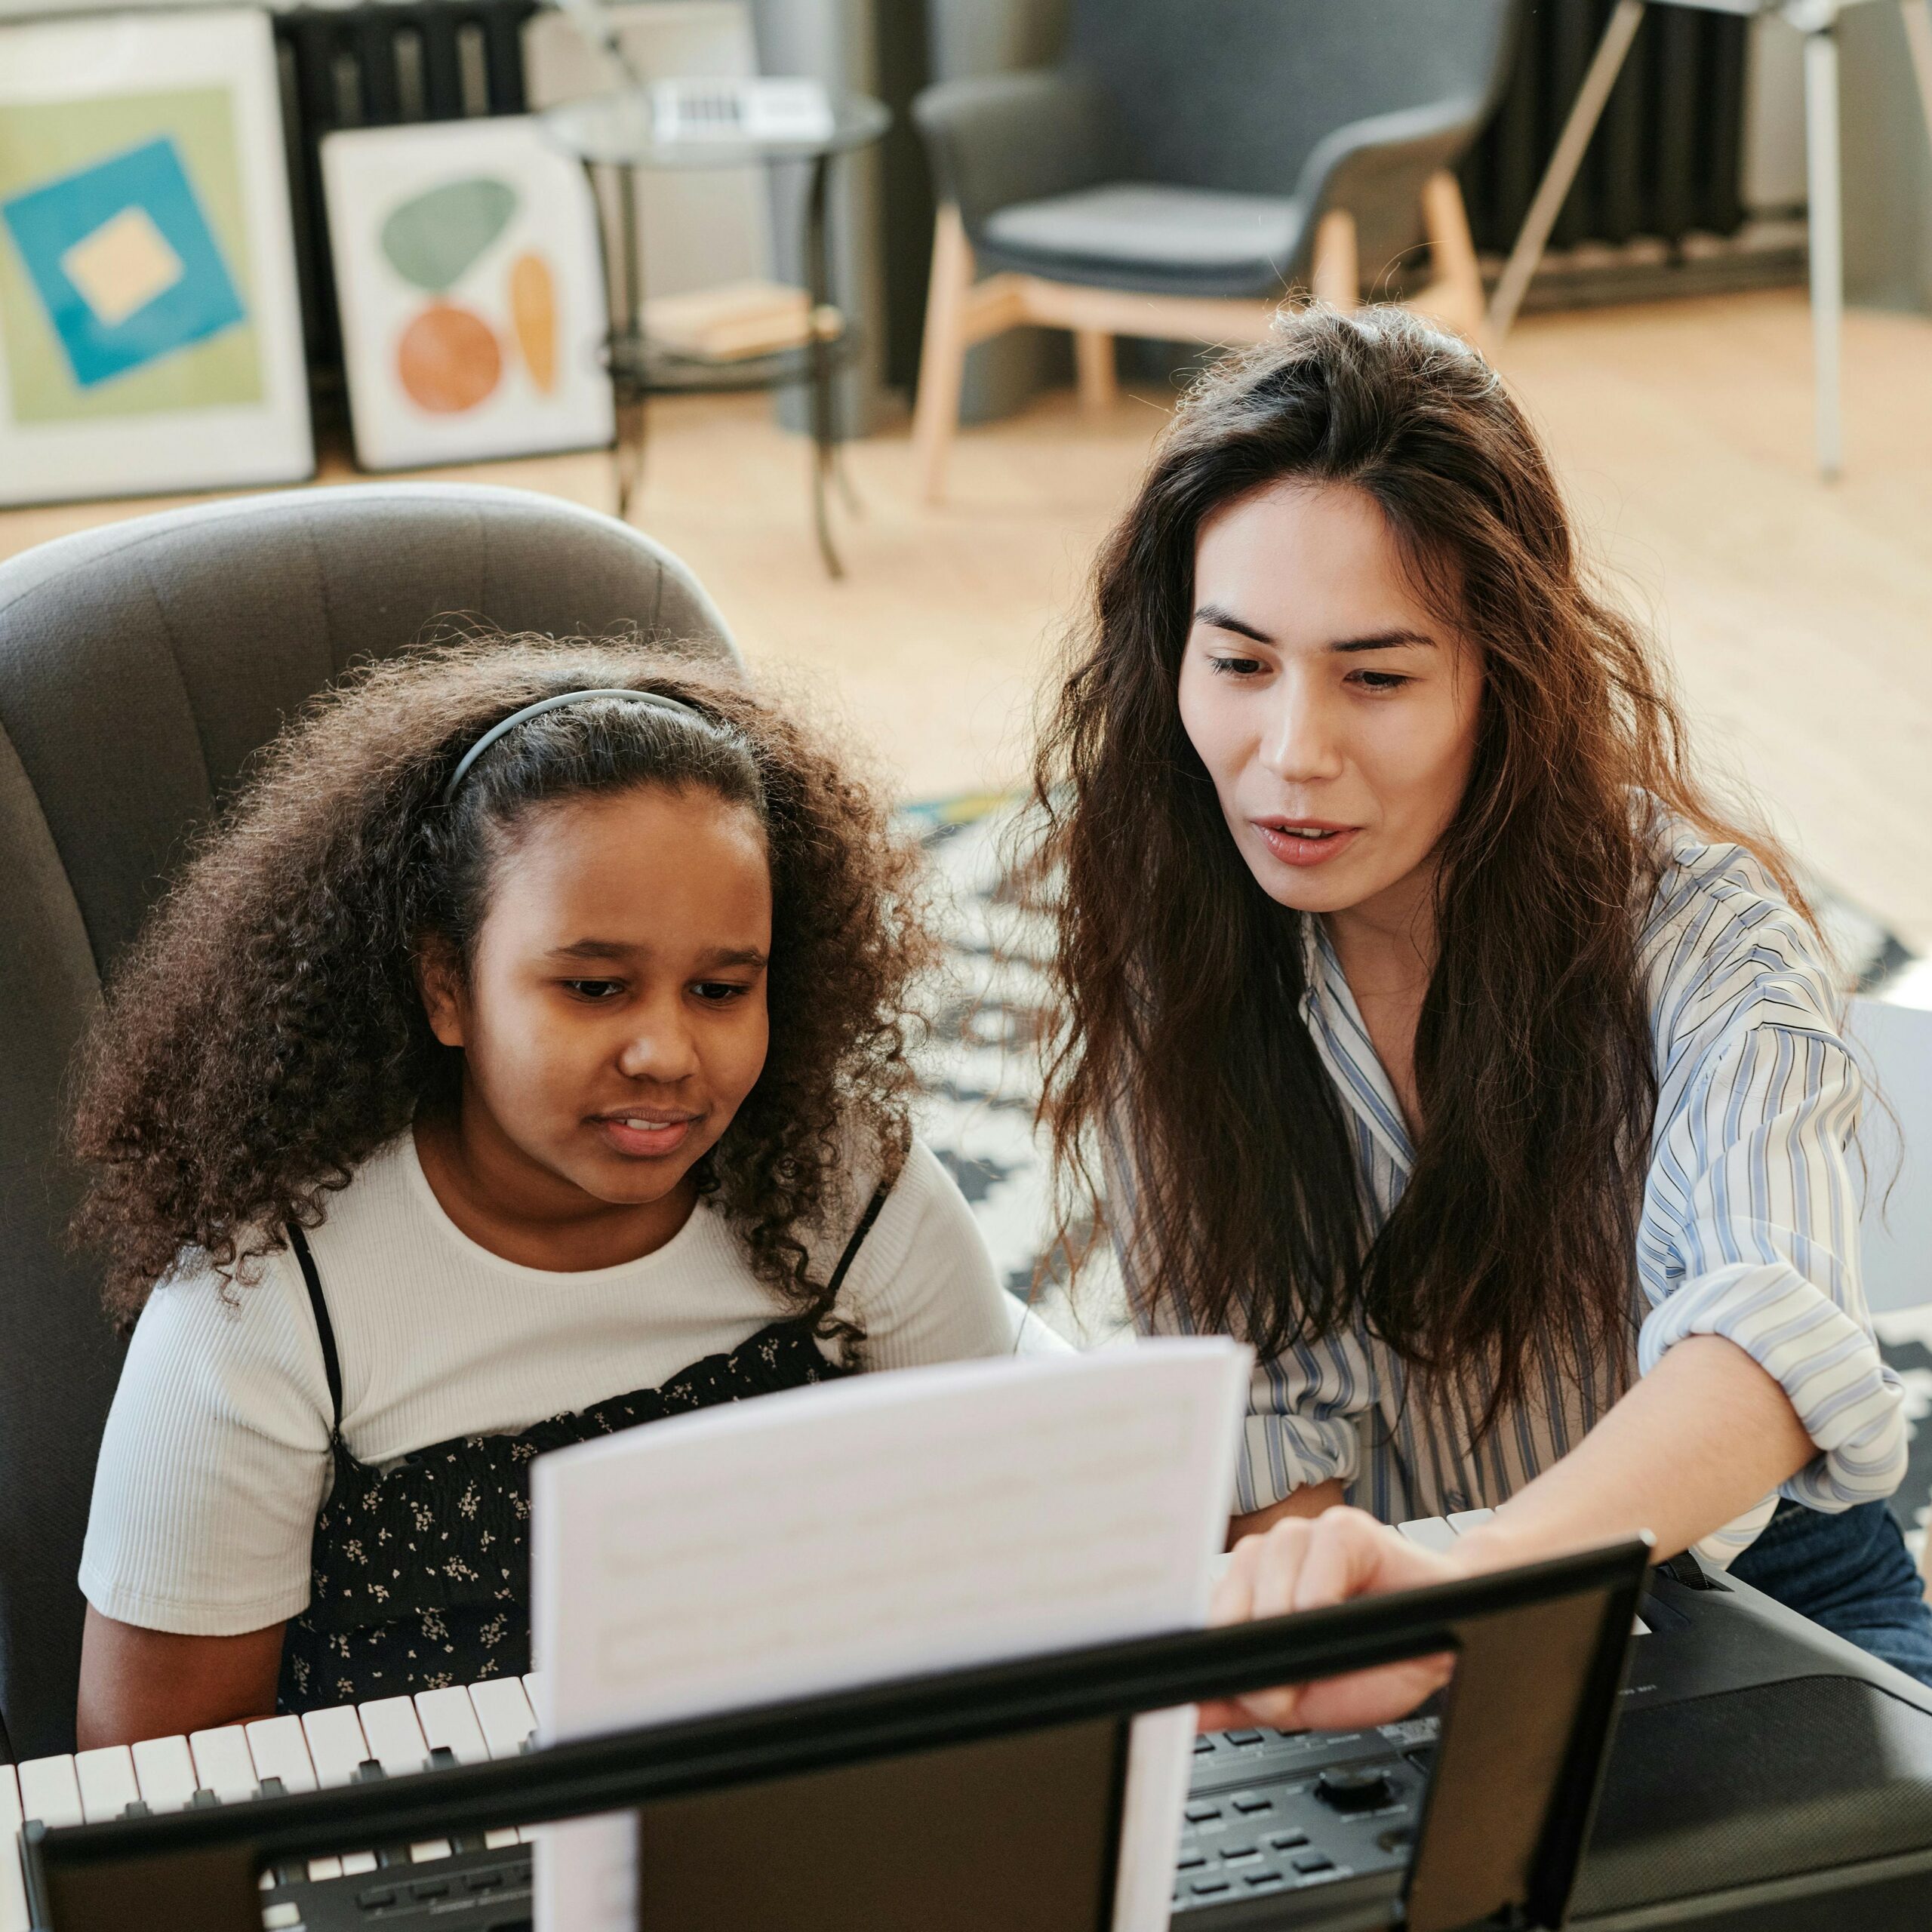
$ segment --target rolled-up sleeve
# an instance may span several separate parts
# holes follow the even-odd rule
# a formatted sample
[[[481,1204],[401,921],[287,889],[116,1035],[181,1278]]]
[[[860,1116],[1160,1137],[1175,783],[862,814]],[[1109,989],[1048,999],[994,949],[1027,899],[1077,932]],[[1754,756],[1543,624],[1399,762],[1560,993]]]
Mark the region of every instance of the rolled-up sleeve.
[[[1677,1097],[1659,1114],[1640,1248],[1641,1272],[1651,1309],[1638,1336],[1638,1368],[1647,1374],[1673,1345],[1693,1334],[1719,1334],[1741,1348],[1781,1386],[1819,1453],[1779,1493],[1814,1509],[1830,1512],[1892,1494],[1906,1470],[1906,1443],[1901,1383],[1881,1358],[1866,1306],[1857,1265],[1861,1181],[1854,1146],[1863,1094],[1862,1076],[1843,1042],[1826,1029],[1765,1021],[1752,1024],[1734,1014],[1669,1083]]]
[[[1338,1478],[1346,1481],[1356,1476],[1360,1458],[1360,1438],[1355,1417],[1367,1404],[1370,1383],[1367,1364],[1352,1337],[1341,1336],[1312,1346],[1297,1345],[1274,1359],[1257,1362],[1237,1467],[1236,1506],[1241,1514],[1268,1507],[1303,1487]]]

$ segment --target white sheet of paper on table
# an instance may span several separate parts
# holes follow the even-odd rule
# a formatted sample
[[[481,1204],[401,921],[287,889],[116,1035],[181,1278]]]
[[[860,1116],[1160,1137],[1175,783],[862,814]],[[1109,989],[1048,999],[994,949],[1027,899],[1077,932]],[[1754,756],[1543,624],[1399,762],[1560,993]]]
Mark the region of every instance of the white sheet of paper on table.
[[[540,1458],[534,1469],[533,1644],[543,1676],[540,1735],[565,1739],[944,1669],[1201,1624],[1225,1531],[1250,1355],[1227,1340],[1189,1337],[1097,1353],[978,1361],[869,1376],[675,1418]],[[1164,1928],[1190,1755],[1191,1712],[1140,1719],[1130,1760],[1115,1932]],[[597,1819],[549,1829],[539,1845],[538,1932],[629,1932],[637,1920],[629,1821]]]

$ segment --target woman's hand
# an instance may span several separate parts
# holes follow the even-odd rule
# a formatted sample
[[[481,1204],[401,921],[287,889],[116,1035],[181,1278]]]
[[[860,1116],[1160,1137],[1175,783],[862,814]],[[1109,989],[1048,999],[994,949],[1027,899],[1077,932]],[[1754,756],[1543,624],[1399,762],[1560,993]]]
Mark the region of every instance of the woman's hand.
[[[1312,1518],[1288,1516],[1238,1542],[1213,1598],[1209,1620],[1217,1626],[1331,1605],[1356,1597],[1456,1580],[1499,1559],[1473,1562],[1422,1549],[1360,1509],[1337,1506]],[[1204,1730],[1260,1724],[1284,1729],[1346,1729],[1395,1721],[1447,1683],[1453,1673],[1454,1655],[1444,1653],[1306,1684],[1251,1692],[1201,1706],[1198,1722]]]

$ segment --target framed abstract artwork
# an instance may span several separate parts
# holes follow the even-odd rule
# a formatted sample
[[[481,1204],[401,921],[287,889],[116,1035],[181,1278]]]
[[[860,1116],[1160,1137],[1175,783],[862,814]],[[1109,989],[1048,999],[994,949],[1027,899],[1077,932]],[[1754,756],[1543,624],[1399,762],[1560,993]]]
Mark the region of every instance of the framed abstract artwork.
[[[312,475],[314,466],[275,53],[267,17],[252,10],[100,17],[0,28],[0,503],[290,482]]]
[[[322,166],[356,456],[362,467],[379,470],[605,445],[614,433],[611,389],[602,359],[608,315],[595,208],[582,169],[547,142],[532,116],[512,116],[338,132],[322,143]]]

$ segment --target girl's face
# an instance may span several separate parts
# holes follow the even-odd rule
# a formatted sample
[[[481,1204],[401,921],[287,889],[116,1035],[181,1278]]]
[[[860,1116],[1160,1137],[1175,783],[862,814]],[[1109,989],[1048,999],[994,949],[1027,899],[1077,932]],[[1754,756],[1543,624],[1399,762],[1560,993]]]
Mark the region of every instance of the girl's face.
[[[466,1088],[462,1131],[506,1143],[473,1150],[534,1181],[546,1175],[591,1204],[642,1205],[664,1199],[723,1134],[762,1071],[769,1043],[765,980],[772,927],[771,884],[764,833],[754,813],[705,790],[654,788],[572,799],[532,813],[495,869],[490,904],[466,980],[426,973],[426,1001],[438,1039],[464,1050]],[[568,1213],[571,1193],[539,1187]]]
[[[1293,909],[1324,914],[1405,906],[1463,796],[1475,746],[1481,682],[1475,649],[1424,608],[1409,586],[1383,515],[1367,494],[1346,485],[1281,483],[1255,492],[1223,508],[1204,523],[1196,546],[1194,615],[1179,675],[1178,700],[1183,727],[1214,781],[1229,828],[1244,859],[1269,897]]]

